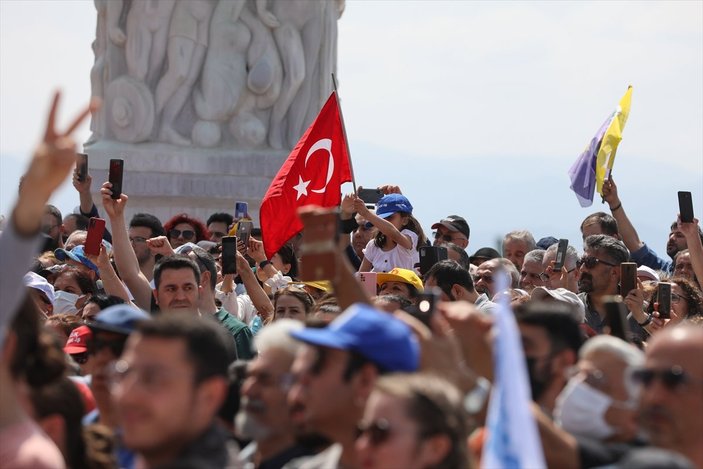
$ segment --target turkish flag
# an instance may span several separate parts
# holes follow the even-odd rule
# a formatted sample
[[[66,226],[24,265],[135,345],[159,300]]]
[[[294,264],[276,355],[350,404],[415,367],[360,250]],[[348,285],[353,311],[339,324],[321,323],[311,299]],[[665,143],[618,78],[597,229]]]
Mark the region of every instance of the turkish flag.
[[[264,197],[260,209],[262,237],[268,260],[278,251],[283,244],[302,229],[303,225],[296,213],[299,207],[310,205],[325,207],[337,207],[341,201],[341,183],[352,181],[350,164],[337,100],[334,91],[312,124],[301,138],[273,180]]]

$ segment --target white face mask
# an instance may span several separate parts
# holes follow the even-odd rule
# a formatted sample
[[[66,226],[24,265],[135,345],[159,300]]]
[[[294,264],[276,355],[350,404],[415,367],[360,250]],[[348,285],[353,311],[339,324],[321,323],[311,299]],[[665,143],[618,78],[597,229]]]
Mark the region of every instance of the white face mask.
[[[53,310],[53,315],[62,314],[75,314],[79,311],[76,306],[76,302],[80,299],[79,295],[59,290],[55,292],[55,296]]]
[[[605,421],[605,414],[614,401],[611,397],[587,384],[580,378],[576,377],[571,379],[556,400],[555,413],[555,420],[563,429],[575,435],[588,437],[600,440],[604,440],[614,435],[616,430]]]

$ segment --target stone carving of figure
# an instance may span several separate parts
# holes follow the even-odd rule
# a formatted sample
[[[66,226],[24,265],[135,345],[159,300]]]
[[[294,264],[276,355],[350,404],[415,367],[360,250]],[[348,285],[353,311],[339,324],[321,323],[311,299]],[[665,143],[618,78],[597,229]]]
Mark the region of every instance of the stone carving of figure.
[[[110,66],[115,64],[110,60],[108,43],[111,42],[118,46],[124,45],[126,37],[124,33],[119,27],[119,19],[123,5],[122,0],[94,0],[94,4],[97,11],[97,17],[96,38],[92,45],[95,57],[95,61],[90,73],[91,87],[91,93],[93,97],[105,98],[105,84],[111,80]],[[103,111],[99,110],[93,114],[90,126],[92,133],[88,143],[106,135],[106,126]]]
[[[125,50],[127,68],[129,75],[147,84],[150,89],[154,87],[162,68],[165,59],[170,19],[175,5],[175,0],[139,0],[133,2],[127,15],[126,26],[127,36]]]
[[[156,97],[155,102],[156,114],[161,116],[159,135],[161,141],[179,145],[190,145],[190,140],[179,134],[174,128],[174,121],[188,99],[201,70],[208,44],[209,26],[210,19],[215,5],[212,0],[190,0],[176,2],[169,29],[167,50],[168,68],[159,81],[156,90]]]

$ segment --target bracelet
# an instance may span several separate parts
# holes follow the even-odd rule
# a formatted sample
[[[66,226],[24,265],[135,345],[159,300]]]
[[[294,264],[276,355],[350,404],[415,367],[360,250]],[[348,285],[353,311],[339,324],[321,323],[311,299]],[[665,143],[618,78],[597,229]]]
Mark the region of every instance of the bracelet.
[[[613,212],[621,208],[622,207],[622,203],[619,203],[616,207],[612,208],[610,208],[611,212]]]
[[[260,269],[263,269],[268,265],[272,263],[269,260],[265,259],[258,264]]]
[[[644,322],[640,323],[638,321],[638,324],[642,327],[644,327],[648,325],[652,322],[653,316],[650,314],[648,314],[647,317]]]

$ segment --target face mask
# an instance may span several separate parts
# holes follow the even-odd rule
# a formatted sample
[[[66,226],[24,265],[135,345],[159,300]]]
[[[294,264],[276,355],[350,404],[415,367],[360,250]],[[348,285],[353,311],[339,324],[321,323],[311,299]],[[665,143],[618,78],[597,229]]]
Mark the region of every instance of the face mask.
[[[533,357],[526,357],[526,362],[529,378],[531,390],[532,398],[533,401],[537,401],[541,396],[543,394],[549,383],[548,377],[545,377],[543,372],[537,369],[537,363],[542,361],[548,361],[548,359],[539,360]]]
[[[74,294],[59,290],[55,292],[55,297],[53,310],[53,314],[75,314],[79,311],[76,307],[76,303],[79,299],[79,295]]]
[[[557,398],[555,409],[555,420],[562,428],[572,434],[602,440],[609,438],[615,433],[615,429],[605,421],[605,414],[614,401],[611,397],[589,385],[579,378],[570,379],[567,385]]]

